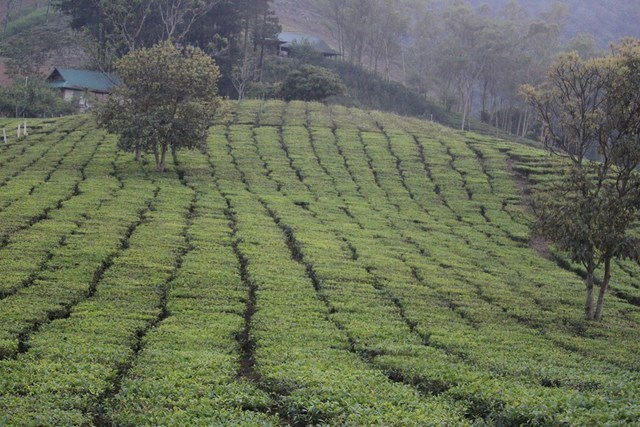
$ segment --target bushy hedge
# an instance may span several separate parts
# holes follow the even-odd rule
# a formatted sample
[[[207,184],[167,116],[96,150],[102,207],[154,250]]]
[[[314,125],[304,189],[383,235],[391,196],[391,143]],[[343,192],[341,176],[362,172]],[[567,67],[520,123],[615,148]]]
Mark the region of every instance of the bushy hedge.
[[[17,78],[12,85],[7,87],[0,87],[0,115],[9,116],[32,117],[55,116],[69,114],[77,111],[77,103],[64,101],[57,92],[49,88],[45,82],[38,78],[22,78]]]

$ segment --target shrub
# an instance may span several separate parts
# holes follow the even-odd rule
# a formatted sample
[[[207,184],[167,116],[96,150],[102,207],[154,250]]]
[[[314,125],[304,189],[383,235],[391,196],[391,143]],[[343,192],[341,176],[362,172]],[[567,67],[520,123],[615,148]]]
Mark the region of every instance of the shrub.
[[[11,86],[0,88],[0,114],[8,116],[29,117],[36,117],[60,115],[73,113],[77,107],[74,103],[65,101],[53,90],[48,87],[46,83],[38,79],[25,79],[19,78]]]
[[[346,89],[339,76],[325,68],[309,65],[303,65],[298,69],[293,71],[288,74],[282,85],[282,97],[288,101],[294,100],[315,101],[320,101],[330,96],[343,95],[346,93]]]

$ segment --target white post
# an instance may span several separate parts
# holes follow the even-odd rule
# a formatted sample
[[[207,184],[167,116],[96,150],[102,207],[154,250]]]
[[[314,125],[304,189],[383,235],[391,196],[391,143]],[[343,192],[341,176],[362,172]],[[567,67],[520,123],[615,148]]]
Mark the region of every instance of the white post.
[[[3,139],[5,145],[7,143],[6,128],[3,128]]]
[[[21,125],[22,124],[18,123],[17,132],[17,137],[19,138],[21,135]]]
[[[27,119],[25,119],[24,124],[23,131],[23,135],[26,136],[28,135],[27,126]]]

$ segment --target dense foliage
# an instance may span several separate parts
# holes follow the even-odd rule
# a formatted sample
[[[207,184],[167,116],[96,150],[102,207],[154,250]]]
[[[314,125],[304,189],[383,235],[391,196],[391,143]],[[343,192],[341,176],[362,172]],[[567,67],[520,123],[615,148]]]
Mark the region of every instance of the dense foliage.
[[[35,78],[20,78],[13,82],[10,86],[4,87],[0,87],[0,115],[18,117],[32,117],[55,116],[65,114],[69,114],[77,110],[77,106],[72,102],[68,102],[63,100],[58,92],[49,88],[47,84],[37,77]]]
[[[385,79],[359,66],[343,61],[324,61],[323,65],[337,73],[348,88],[348,94],[351,100],[351,104],[363,108],[393,112],[398,114],[423,118],[436,121],[440,123],[455,126],[458,120],[457,115],[446,111],[439,103],[432,99],[419,94],[398,82]]]
[[[93,59],[97,68],[111,70],[118,58],[139,47],[150,47],[162,41],[170,39],[179,44],[198,47],[215,58],[222,71],[219,87],[222,94],[232,97],[238,95],[233,83],[233,71],[240,64],[252,64],[250,74],[252,78],[264,52],[260,41],[266,39],[273,39],[280,30],[277,20],[271,9],[271,0],[140,0],[132,1],[117,0],[54,0],[56,7],[71,18],[71,27],[88,31],[93,41]]]
[[[219,70],[212,58],[197,48],[188,47],[181,51],[168,41],[152,47],[137,49],[119,60],[116,65],[121,84],[97,111],[98,123],[110,132],[119,135],[119,149],[135,153],[138,160],[143,151],[153,153],[158,171],[164,171],[168,150],[202,147],[206,140],[208,127],[215,113],[219,103],[216,84],[219,77]]]
[[[292,71],[287,75],[282,84],[281,93],[284,100],[289,101],[293,100],[314,101],[320,101],[332,96],[346,95],[346,88],[338,75],[325,68],[309,65],[302,65],[300,68]]]
[[[118,151],[116,138],[96,129],[89,115],[33,122],[30,136],[0,147],[0,272],[0,419],[6,426],[113,425],[383,425],[387,426],[470,425],[636,425],[639,420],[640,294],[637,264],[619,260],[612,262],[615,280],[604,324],[584,320],[581,278],[558,251],[556,261],[540,256],[529,244],[529,227],[514,171],[527,176],[530,185],[544,186],[557,177],[560,162],[542,151],[398,116],[318,104],[248,101],[226,104],[210,131],[205,151],[177,151],[161,175],[144,154],[140,163]]]

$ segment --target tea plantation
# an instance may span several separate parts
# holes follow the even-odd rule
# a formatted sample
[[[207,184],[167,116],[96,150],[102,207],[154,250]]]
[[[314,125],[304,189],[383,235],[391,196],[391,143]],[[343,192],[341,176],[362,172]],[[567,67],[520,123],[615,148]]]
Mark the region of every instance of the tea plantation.
[[[552,250],[541,254],[529,244],[529,215],[524,202],[529,186],[542,186],[558,172],[557,160],[536,149],[397,116],[316,104],[249,101],[227,105],[210,132],[207,152],[177,151],[166,174],[157,174],[151,161],[135,162],[131,154],[116,151],[116,139],[97,129],[90,115],[32,122],[30,135],[0,147],[0,426],[82,426],[199,425],[261,426],[346,425],[356,426],[573,425],[640,425],[640,268],[631,263],[617,263],[603,324],[584,321],[582,273]],[[0,125],[14,128],[16,123],[3,119]]]

